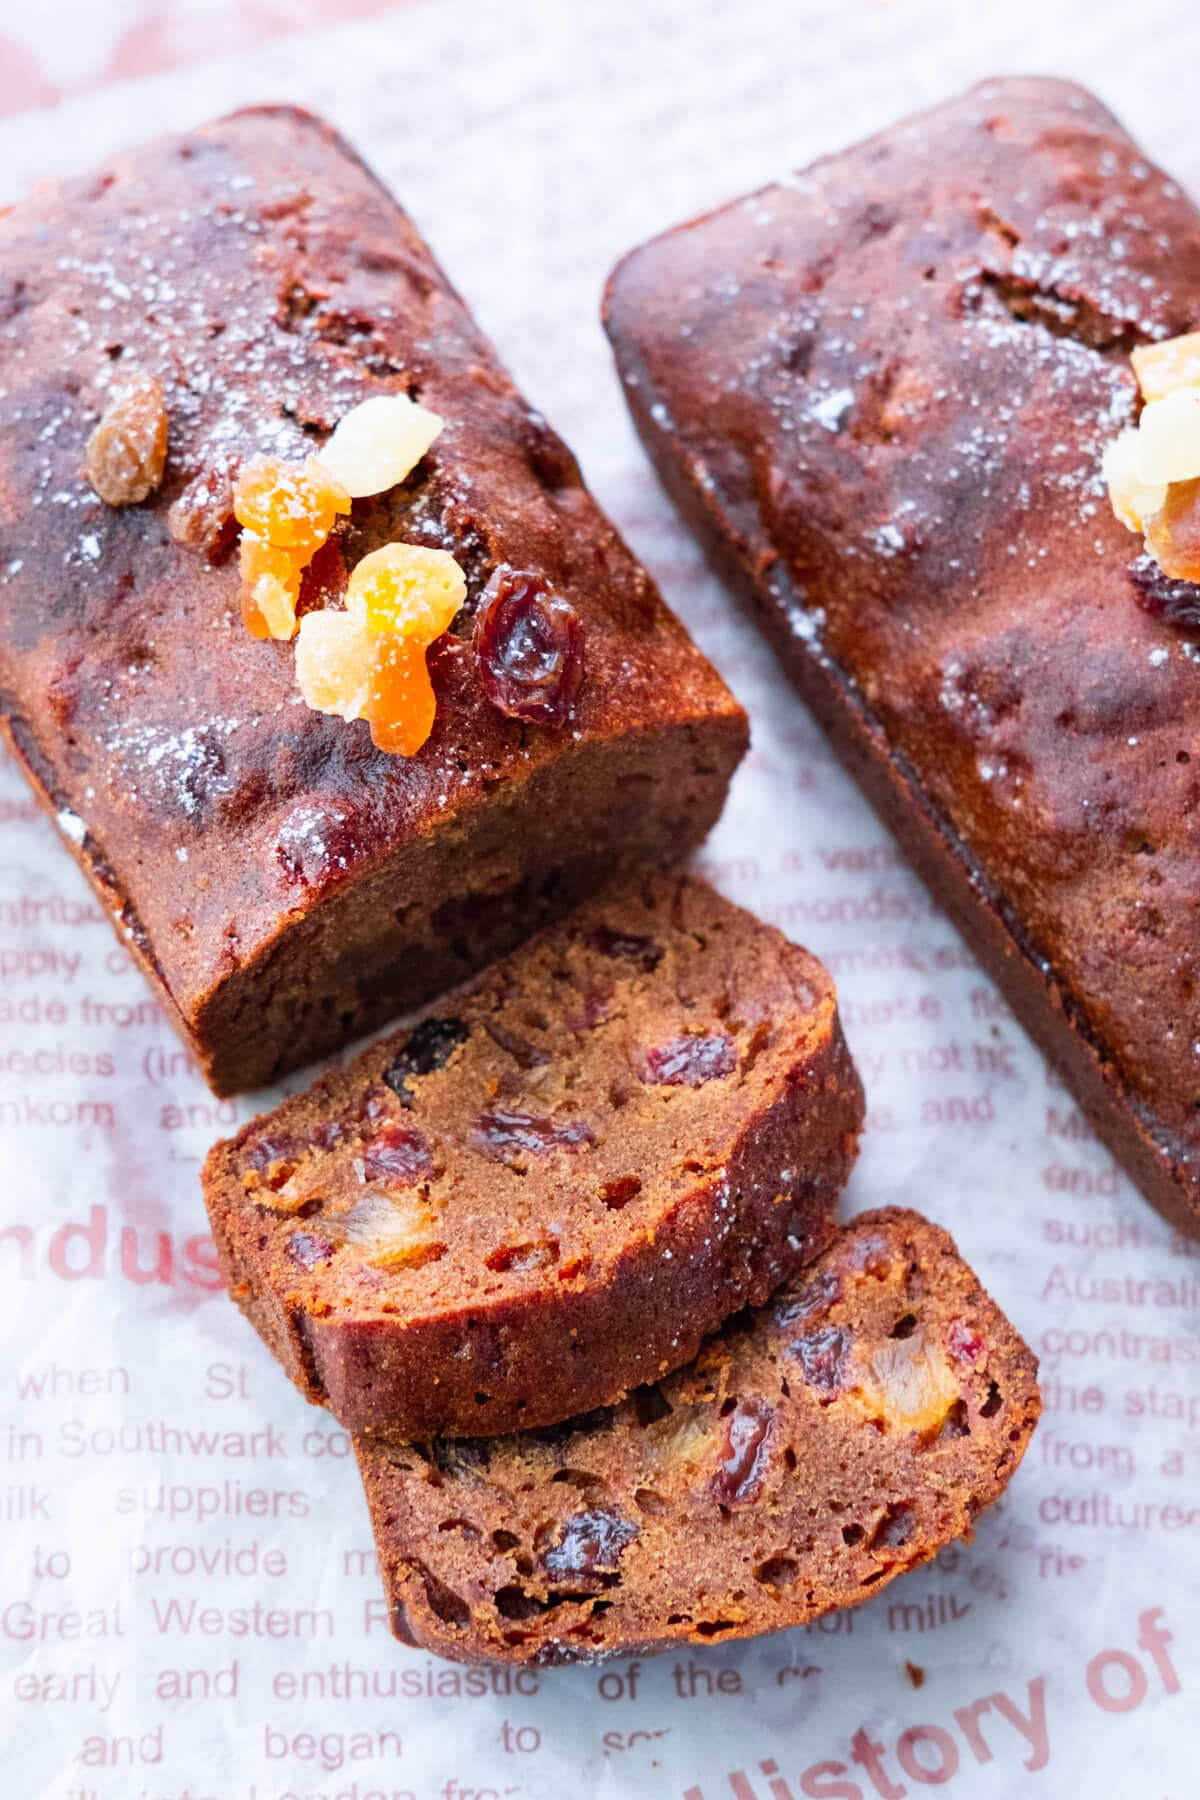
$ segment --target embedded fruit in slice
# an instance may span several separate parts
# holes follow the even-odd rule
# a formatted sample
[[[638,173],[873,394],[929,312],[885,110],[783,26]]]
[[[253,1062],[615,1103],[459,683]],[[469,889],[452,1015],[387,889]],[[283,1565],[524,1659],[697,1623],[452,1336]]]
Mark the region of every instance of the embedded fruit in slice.
[[[443,428],[444,420],[403,394],[373,396],[346,413],[318,455],[318,460],[353,498],[377,495],[402,482],[426,453]]]

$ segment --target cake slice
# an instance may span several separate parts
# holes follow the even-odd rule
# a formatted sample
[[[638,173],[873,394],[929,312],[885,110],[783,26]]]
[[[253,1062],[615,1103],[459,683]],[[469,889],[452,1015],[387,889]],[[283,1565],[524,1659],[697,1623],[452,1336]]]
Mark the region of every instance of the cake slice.
[[[231,1292],[297,1385],[351,1428],[399,1436],[476,1434],[559,1422],[689,1361],[705,1335],[746,1303],[759,1303],[829,1241],[835,1203],[855,1157],[863,1106],[861,1086],[842,1037],[831,980],[816,960],[691,877],[660,874],[594,902],[487,972],[476,986],[212,1150],[204,1177],[211,1224]]]
[[[0,731],[214,1089],[225,1094],[260,1085],[460,981],[622,870],[675,861],[709,831],[746,742],[746,718],[592,500],[568,448],[522,399],[410,220],[329,126],[293,108],[248,111],[112,159],[92,175],[39,191],[0,217]],[[295,643],[254,637],[243,622],[234,485],[249,463],[270,455],[297,469],[362,402],[408,396],[442,423],[435,440],[404,480],[355,500],[305,574],[299,607],[342,617],[340,597],[365,557],[395,542],[455,558],[466,596],[428,660],[436,707],[431,736],[409,756],[376,750],[367,722],[309,709],[297,686]]]
[[[1195,330],[1200,317],[1200,210],[1131,140],[1099,100],[1065,81],[1000,79],[663,236],[629,255],[611,279],[605,316],[632,412],[669,489],[747,605],[847,763],[1028,1029],[1064,1072],[1089,1120],[1149,1199],[1181,1230],[1200,1233],[1199,809],[1200,681],[1194,653],[1200,589],[1164,580],[1111,509],[1102,459],[1141,405],[1132,352]]]
[[[832,1609],[856,1605],[960,1536],[1001,1493],[1021,1460],[1040,1411],[1035,1358],[962,1261],[946,1233],[910,1212],[889,1209],[862,1216],[841,1232],[819,1260],[763,1309],[731,1319],[688,1367],[608,1408],[553,1429],[505,1438],[388,1446],[361,1437],[356,1445],[395,1633],[404,1642],[457,1660],[549,1663],[752,1636],[804,1623]]]

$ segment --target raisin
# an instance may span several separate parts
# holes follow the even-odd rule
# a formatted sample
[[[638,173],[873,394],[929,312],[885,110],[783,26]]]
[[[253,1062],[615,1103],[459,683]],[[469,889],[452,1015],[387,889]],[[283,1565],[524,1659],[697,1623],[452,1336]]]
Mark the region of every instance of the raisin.
[[[368,1142],[362,1153],[362,1173],[365,1180],[382,1182],[391,1187],[411,1187],[428,1178],[433,1168],[432,1154],[425,1138],[415,1127],[390,1123]]]
[[[798,1361],[806,1379],[811,1386],[832,1394],[843,1385],[850,1352],[850,1333],[839,1327],[827,1327],[797,1336],[788,1344],[788,1354]]]
[[[770,1439],[775,1418],[774,1409],[757,1401],[736,1405],[726,1420],[721,1466],[711,1484],[712,1491],[719,1504],[729,1507],[749,1502],[757,1496],[765,1477],[769,1457]]]
[[[573,607],[553,591],[541,576],[503,565],[495,571],[482,598],[473,639],[481,686],[490,703],[506,716],[521,721],[561,726],[567,723],[582,681],[584,670],[584,627]]]
[[[98,497],[112,507],[140,503],[156,490],[162,479],[167,452],[168,422],[162,387],[155,378],[141,374],[111,398],[86,447],[86,467],[89,480]]]
[[[736,1047],[733,1039],[726,1035],[717,1034],[708,1036],[690,1035],[681,1036],[644,1053],[642,1079],[649,1084],[698,1087],[712,1080],[732,1074],[737,1064]]]
[[[801,1286],[787,1292],[776,1301],[774,1311],[775,1322],[784,1329],[798,1321],[828,1310],[842,1295],[842,1286],[839,1278],[832,1270],[824,1270]]]
[[[463,1020],[452,1017],[430,1017],[421,1022],[412,1030],[383,1073],[382,1079],[399,1097],[404,1106],[411,1107],[413,1101],[412,1082],[447,1066],[459,1046],[468,1039],[470,1028]]]
[[[546,1154],[559,1149],[571,1151],[595,1144],[595,1134],[583,1121],[572,1119],[561,1122],[498,1108],[493,1108],[480,1113],[471,1134],[472,1145],[480,1153],[494,1160],[507,1161],[515,1154]]]
[[[310,1270],[331,1260],[337,1248],[330,1239],[322,1234],[306,1232],[295,1232],[289,1237],[286,1248],[287,1257],[303,1269]]]
[[[544,1553],[543,1562],[547,1573],[555,1578],[573,1578],[615,1573],[621,1555],[638,1534],[638,1526],[623,1515],[610,1509],[596,1507],[572,1515],[566,1520],[557,1543]]]
[[[1129,577],[1136,591],[1139,605],[1149,614],[1166,618],[1171,623],[1194,629],[1200,626],[1200,584],[1169,578],[1151,555],[1143,554],[1129,566]]]
[[[645,972],[649,973],[657,967],[664,954],[663,946],[647,936],[617,931],[603,925],[595,928],[589,933],[586,941],[590,947],[606,957],[636,961]]]
[[[306,1141],[291,1133],[260,1137],[249,1148],[246,1155],[246,1165],[262,1179],[262,1184],[277,1189],[289,1179],[307,1146]]]
[[[974,1365],[978,1364],[986,1349],[986,1344],[983,1337],[976,1329],[957,1317],[950,1323],[947,1333],[947,1346],[951,1354],[959,1360]]]

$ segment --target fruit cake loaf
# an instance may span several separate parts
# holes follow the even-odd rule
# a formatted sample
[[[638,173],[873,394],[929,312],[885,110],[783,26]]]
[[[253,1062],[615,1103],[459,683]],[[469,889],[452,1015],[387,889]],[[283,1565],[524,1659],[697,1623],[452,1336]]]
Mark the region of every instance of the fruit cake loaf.
[[[611,278],[605,316],[631,409],[667,485],[741,595],[840,751],[1029,1030],[1063,1069],[1097,1130],[1151,1200],[1181,1229],[1200,1229],[1200,954],[1195,895],[1200,891],[1200,686],[1190,634],[1169,617],[1180,591],[1157,580],[1108,506],[1101,456],[1139,406],[1130,350],[1200,325],[1200,214],[1088,93],[1054,80],[999,81],[635,250]],[[1183,616],[1200,618],[1200,590]]]
[[[248,111],[113,160],[92,177],[45,188],[0,218],[0,729],[218,1093],[254,1087],[453,983],[569,907],[615,869],[672,861],[707,833],[747,739],[744,715],[591,499],[569,450],[523,401],[411,223],[331,128],[295,109]],[[367,724],[309,710],[295,688],[293,645],[251,636],[241,621],[234,483],[245,463],[269,452],[289,462],[325,445],[338,421],[367,398],[397,394],[419,400],[445,424],[409,479],[355,505],[331,538],[310,598],[334,598],[363,556],[397,540],[452,554],[466,578],[466,601],[430,659],[438,709],[431,738],[411,758],[375,751]],[[507,606],[501,634],[474,631],[483,597]],[[129,397],[150,393],[159,412],[109,427]],[[548,669],[570,706],[546,704]]]
[[[1020,1461],[1040,1411],[1035,1358],[959,1258],[948,1235],[911,1212],[890,1209],[862,1216],[841,1232],[818,1262],[762,1310],[732,1318],[689,1367],[600,1411],[550,1430],[509,1437],[391,1446],[360,1437],[357,1447],[395,1634],[407,1643],[464,1661],[550,1662],[751,1636],[806,1622],[831,1609],[856,1605],[972,1528],[975,1517],[1000,1495]]]
[[[835,1202],[856,1154],[863,1093],[840,1030],[831,980],[815,959],[690,877],[661,873],[594,902],[487,972],[472,989],[213,1149],[204,1178],[212,1226],[230,1290],[294,1381],[348,1426],[406,1436],[471,1434],[558,1423],[691,1359],[705,1334],[746,1303],[759,1303],[830,1239]]]

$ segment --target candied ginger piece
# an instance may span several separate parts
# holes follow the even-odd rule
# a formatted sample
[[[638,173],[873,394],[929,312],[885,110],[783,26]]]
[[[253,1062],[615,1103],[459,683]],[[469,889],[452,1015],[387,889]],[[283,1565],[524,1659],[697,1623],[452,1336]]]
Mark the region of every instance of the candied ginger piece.
[[[1131,531],[1141,534],[1145,529],[1145,520],[1161,507],[1166,497],[1166,483],[1149,487],[1142,481],[1139,470],[1139,435],[1135,428],[1126,429],[1106,450],[1103,461],[1103,472],[1108,485],[1110,501],[1117,518]]]
[[[1148,402],[1155,401],[1178,389],[1200,387],[1200,331],[1134,349],[1131,358],[1143,397]]]
[[[373,633],[395,633],[414,643],[430,644],[448,628],[466,598],[466,581],[462,569],[448,552],[407,543],[390,543],[363,558],[351,573],[347,594],[347,609],[361,618]]]
[[[296,678],[304,699],[312,709],[339,715],[348,722],[366,715],[370,695],[374,642],[360,621],[343,611],[319,610],[308,613],[301,619],[296,647]]]
[[[444,427],[443,419],[402,394],[372,396],[355,407],[343,417],[317,458],[352,498],[378,495],[403,481],[424,456]]]
[[[240,525],[276,548],[290,550],[307,559],[325,542],[337,516],[350,511],[350,495],[313,455],[300,465],[287,464],[275,457],[259,457],[243,466],[234,488],[234,513]]]
[[[394,634],[374,637],[369,696],[366,711],[375,747],[386,752],[408,756],[415,754],[430,737],[436,717],[436,699],[427,666],[424,644]]]
[[[1162,506],[1146,522],[1146,542],[1164,574],[1173,579],[1200,584],[1200,479],[1189,481],[1172,483],[1166,493]]]
[[[296,556],[267,543],[252,532],[244,531],[240,542],[239,557],[242,582],[242,614],[244,623],[256,637],[289,640],[296,631],[296,607],[301,585],[302,563]]]
[[[1137,472],[1144,487],[1152,487],[1158,484],[1190,481],[1200,477],[1200,389],[1177,389],[1143,409],[1137,433]]]

